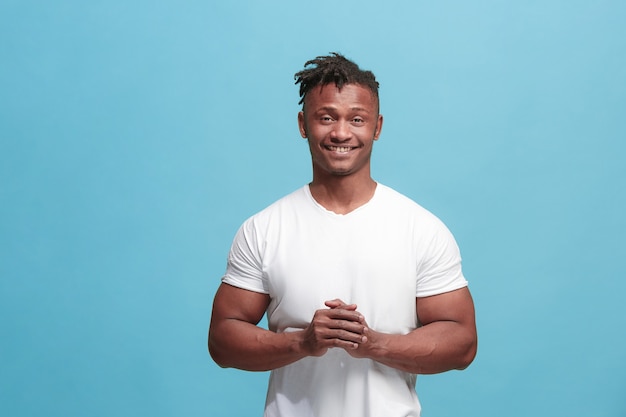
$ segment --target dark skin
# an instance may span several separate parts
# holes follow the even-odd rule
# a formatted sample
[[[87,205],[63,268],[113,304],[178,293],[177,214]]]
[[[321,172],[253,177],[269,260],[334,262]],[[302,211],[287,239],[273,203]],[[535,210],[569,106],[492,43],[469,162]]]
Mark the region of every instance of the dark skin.
[[[324,307],[315,311],[307,327],[294,332],[276,333],[257,326],[270,302],[269,295],[250,291],[221,283],[215,297],[209,333],[209,350],[214,360],[222,367],[232,367],[254,371],[272,370],[289,364],[308,356],[321,356],[331,347],[342,348],[355,358],[368,358],[397,369],[416,374],[429,374],[467,367],[475,357],[477,346],[474,305],[468,288],[416,299],[415,308],[421,327],[403,335],[378,332],[368,326],[366,319],[355,304],[349,304],[339,299],[327,300]],[[377,185],[370,175],[370,159],[373,143],[380,135],[383,119],[378,113],[378,101],[368,88],[355,84],[347,84],[340,90],[333,84],[315,88],[306,95],[303,111],[298,114],[298,123],[301,135],[308,139],[313,165],[313,180],[310,186],[311,193],[318,203],[337,213],[346,214],[370,200]]]
[[[435,296],[416,299],[416,310],[423,326],[405,335],[384,334],[370,329],[355,305],[348,305],[339,300],[326,301],[327,308],[316,311],[309,326],[301,331],[284,333],[275,333],[257,326],[269,303],[269,296],[222,284],[218,290],[215,300],[210,330],[209,349],[215,361],[222,367],[232,367],[253,371],[263,371],[275,369],[289,364],[307,356],[322,356],[329,347],[341,347],[354,357],[372,359],[392,367],[416,374],[432,374],[454,369],[463,369],[469,365],[475,356],[476,348],[473,304],[469,292],[466,288]]]

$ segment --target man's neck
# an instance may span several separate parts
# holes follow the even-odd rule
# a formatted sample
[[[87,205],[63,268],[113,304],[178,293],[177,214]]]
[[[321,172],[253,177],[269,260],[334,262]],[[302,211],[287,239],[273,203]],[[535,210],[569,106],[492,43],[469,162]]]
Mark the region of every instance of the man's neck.
[[[345,177],[333,177],[332,179],[316,180],[309,184],[311,194],[318,203],[328,210],[338,214],[347,214],[360,207],[370,201],[374,194],[376,189],[377,183],[370,177],[363,179],[347,176]]]

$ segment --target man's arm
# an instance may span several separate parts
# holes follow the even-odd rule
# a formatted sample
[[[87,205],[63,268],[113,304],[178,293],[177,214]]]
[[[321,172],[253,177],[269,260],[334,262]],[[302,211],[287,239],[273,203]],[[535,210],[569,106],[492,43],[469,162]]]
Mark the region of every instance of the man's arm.
[[[316,311],[312,320],[308,327],[299,331],[276,333],[257,326],[270,302],[269,295],[241,289],[227,284],[221,284],[215,296],[208,340],[209,352],[216,363],[223,367],[232,367],[253,371],[263,371],[275,369],[289,364],[307,356],[322,356],[329,347],[340,347],[349,351],[355,349],[364,339],[363,333],[365,329],[364,320],[361,314],[355,311],[357,306],[343,304],[343,309],[321,309]]]
[[[392,367],[416,374],[433,374],[455,369],[464,369],[473,361],[477,350],[477,336],[473,301],[468,288],[457,290],[433,296],[415,299],[418,318],[422,326],[405,335],[396,335],[380,333],[368,328],[364,331],[368,341],[360,345],[358,349],[348,352],[355,357],[366,357]]]

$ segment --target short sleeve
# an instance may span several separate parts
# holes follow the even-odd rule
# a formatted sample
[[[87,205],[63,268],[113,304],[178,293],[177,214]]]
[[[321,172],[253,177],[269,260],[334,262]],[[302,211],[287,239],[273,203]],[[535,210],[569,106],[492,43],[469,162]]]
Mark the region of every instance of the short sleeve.
[[[457,244],[453,236],[443,223],[438,222],[431,239],[428,243],[418,269],[418,274],[416,288],[416,297],[425,297],[439,294],[462,288],[468,285],[462,271],[461,262],[461,255]]]
[[[222,279],[223,282],[236,287],[260,293],[267,293],[269,292],[266,280],[263,273],[262,262],[260,236],[254,225],[253,219],[249,219],[239,229],[235,237],[228,256],[226,272]]]

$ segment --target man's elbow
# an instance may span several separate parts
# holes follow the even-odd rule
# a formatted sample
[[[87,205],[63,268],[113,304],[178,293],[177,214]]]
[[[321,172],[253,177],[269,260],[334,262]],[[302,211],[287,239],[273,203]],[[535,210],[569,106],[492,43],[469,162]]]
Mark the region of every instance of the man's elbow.
[[[467,368],[472,363],[476,356],[477,352],[477,342],[476,338],[474,338],[468,342],[467,346],[459,357],[459,363],[456,369],[459,370],[463,370]]]
[[[229,368],[233,366],[228,363],[228,356],[223,353],[223,349],[221,349],[213,342],[211,338],[209,338],[208,343],[208,351],[210,356],[215,363],[222,368]]]

